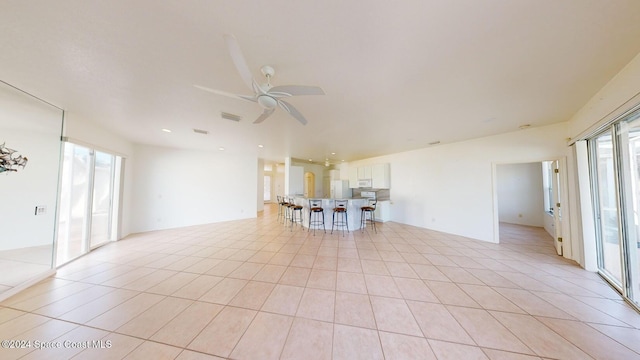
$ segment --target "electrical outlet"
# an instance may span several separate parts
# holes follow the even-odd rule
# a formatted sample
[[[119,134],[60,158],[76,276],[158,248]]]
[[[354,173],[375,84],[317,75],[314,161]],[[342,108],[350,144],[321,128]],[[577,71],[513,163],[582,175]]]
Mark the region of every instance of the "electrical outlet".
[[[42,215],[46,214],[46,206],[36,206],[35,209],[35,214],[33,215],[39,216],[37,215]]]

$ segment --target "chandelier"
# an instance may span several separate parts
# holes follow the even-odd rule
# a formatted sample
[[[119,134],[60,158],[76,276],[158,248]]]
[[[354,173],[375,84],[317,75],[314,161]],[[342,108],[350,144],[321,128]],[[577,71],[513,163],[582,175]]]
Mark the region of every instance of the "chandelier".
[[[0,147],[0,173],[5,172],[16,172],[18,167],[22,167],[24,169],[28,161],[28,158],[21,155],[18,155],[16,150],[10,149],[6,147],[4,142]]]

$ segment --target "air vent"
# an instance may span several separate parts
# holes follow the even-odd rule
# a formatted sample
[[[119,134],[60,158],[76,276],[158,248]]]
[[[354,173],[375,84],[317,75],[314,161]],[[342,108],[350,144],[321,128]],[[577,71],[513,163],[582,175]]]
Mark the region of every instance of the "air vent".
[[[193,129],[193,130],[195,133],[207,135],[209,132],[205,130],[199,129]]]
[[[224,112],[221,112],[221,116],[224,120],[225,119],[233,121],[238,122],[241,120],[241,116]]]

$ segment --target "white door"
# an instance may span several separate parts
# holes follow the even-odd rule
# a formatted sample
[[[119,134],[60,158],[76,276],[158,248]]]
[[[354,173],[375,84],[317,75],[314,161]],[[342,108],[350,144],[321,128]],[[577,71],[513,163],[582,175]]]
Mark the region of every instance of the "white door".
[[[562,191],[561,186],[562,180],[561,182],[559,160],[554,160],[551,167],[553,172],[552,177],[552,198],[554,221],[554,226],[555,230],[554,243],[555,248],[558,255],[563,255],[562,230],[562,208],[561,197]]]

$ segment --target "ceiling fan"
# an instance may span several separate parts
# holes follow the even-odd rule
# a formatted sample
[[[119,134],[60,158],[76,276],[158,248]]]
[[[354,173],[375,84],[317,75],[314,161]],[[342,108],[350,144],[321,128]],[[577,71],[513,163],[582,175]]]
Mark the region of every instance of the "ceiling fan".
[[[216,94],[257,103],[264,109],[262,114],[253,123],[260,123],[270,116],[278,106],[288,113],[304,125],[308,123],[303,115],[294,107],[289,103],[281,99],[288,97],[304,95],[326,95],[320,87],[299,85],[292,85],[272,86],[270,82],[271,77],[275,74],[275,70],[270,66],[266,65],[261,68],[261,72],[266,78],[267,82],[263,84],[258,84],[251,73],[235,37],[229,34],[224,34],[224,38],[229,52],[233,62],[243,81],[254,93],[253,95],[238,95],[198,85],[194,85],[196,88]]]

